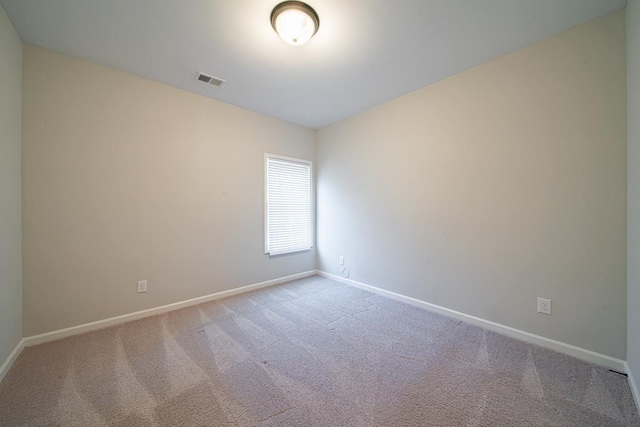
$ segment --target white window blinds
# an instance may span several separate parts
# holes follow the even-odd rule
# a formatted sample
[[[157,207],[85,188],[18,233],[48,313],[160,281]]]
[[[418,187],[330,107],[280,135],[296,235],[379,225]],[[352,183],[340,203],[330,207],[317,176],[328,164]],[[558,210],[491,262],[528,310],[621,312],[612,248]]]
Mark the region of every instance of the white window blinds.
[[[309,161],[267,154],[265,158],[265,253],[276,255],[311,249],[312,245],[311,172],[312,163]]]

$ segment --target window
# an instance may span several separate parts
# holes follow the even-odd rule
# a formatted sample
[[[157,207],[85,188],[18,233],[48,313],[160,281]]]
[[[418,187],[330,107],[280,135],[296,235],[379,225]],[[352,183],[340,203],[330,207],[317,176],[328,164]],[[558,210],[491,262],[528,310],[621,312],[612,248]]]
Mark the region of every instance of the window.
[[[312,249],[312,199],[311,195],[312,181],[312,162],[310,161],[269,154],[265,154],[265,253],[272,255],[277,255]]]

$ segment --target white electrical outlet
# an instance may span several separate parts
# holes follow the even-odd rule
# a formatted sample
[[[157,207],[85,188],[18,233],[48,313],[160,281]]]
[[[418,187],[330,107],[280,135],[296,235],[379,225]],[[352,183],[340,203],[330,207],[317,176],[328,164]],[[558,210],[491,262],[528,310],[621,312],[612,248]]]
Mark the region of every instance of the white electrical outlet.
[[[538,298],[538,310],[537,308],[538,313],[547,314],[547,315],[551,315],[551,300],[549,299],[542,298]]]
[[[147,291],[147,280],[137,281],[137,292],[140,293],[146,293]]]
[[[339,258],[339,263],[340,265],[344,265],[344,258],[345,257],[341,256]]]

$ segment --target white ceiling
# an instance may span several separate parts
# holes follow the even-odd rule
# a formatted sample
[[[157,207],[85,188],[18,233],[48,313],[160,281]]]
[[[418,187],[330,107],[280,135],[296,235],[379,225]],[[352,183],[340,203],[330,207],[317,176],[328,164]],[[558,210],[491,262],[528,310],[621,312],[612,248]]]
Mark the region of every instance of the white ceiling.
[[[320,128],[471,67],[625,6],[627,0],[307,0],[320,16],[320,30],[306,46],[292,47],[281,41],[270,26],[270,11],[280,0],[0,0],[23,41],[119,69],[180,88],[311,128]],[[198,70],[228,80],[224,87],[218,88],[193,80]]]

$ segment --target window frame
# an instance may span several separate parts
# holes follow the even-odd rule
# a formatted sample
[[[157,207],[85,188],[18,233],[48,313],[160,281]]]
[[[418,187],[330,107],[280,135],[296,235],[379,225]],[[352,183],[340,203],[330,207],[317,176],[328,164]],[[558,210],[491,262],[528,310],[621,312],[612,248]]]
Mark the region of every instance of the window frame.
[[[265,152],[263,164],[264,170],[264,175],[263,179],[264,183],[264,253],[271,257],[288,255],[312,250],[315,245],[315,212],[314,193],[315,195],[313,161],[305,159],[298,158]],[[271,255],[269,247],[269,227],[268,204],[268,158],[309,165],[309,191],[310,225],[310,244],[309,248]]]

